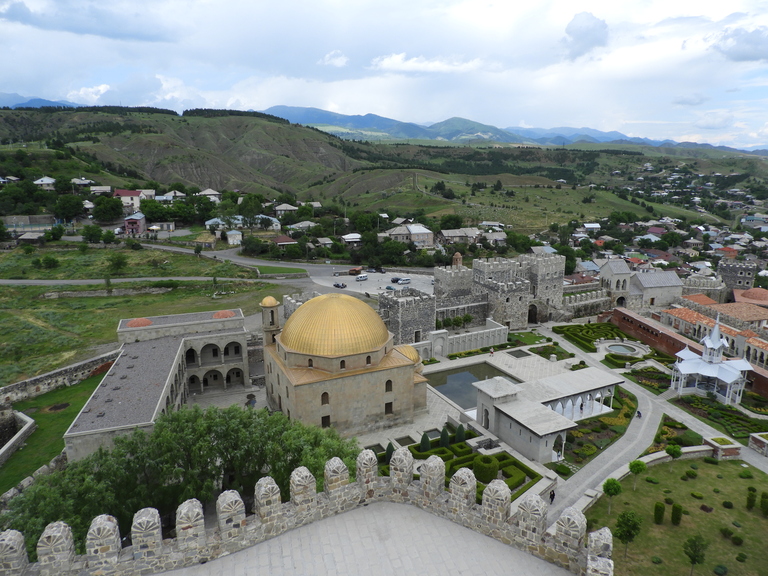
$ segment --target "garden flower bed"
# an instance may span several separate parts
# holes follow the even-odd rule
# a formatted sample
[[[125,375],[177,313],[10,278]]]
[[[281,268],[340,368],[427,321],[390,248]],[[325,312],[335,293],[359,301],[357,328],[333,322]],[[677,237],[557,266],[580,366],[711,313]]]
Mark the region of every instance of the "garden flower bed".
[[[742,444],[746,445],[750,434],[768,431],[768,421],[749,417],[738,410],[724,405],[711,398],[704,398],[696,396],[685,396],[674,401],[674,403],[700,419],[723,431]]]

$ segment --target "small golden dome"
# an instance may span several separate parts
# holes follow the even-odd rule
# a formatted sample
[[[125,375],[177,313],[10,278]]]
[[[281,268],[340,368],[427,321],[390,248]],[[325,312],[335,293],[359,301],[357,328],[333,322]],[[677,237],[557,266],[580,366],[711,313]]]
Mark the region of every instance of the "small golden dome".
[[[346,294],[331,293],[316,297],[303,304],[289,317],[279,338],[283,345],[302,354],[333,357],[360,354],[381,348],[389,339],[389,333],[383,321],[371,307],[359,300]]]
[[[260,305],[263,307],[272,307],[279,306],[279,305],[278,301],[271,295],[266,297],[261,301]]]
[[[396,351],[397,350],[415,363],[421,361],[420,355],[415,348],[409,345],[401,345],[396,347]]]

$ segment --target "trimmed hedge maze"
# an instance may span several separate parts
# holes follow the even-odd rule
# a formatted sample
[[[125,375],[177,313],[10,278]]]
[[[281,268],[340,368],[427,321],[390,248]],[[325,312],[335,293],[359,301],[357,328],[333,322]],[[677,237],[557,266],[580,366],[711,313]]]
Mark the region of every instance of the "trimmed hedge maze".
[[[573,324],[556,326],[552,328],[553,332],[561,335],[569,341],[586,352],[593,353],[597,351],[594,342],[600,338],[609,339],[625,338],[631,340],[637,340],[626,335],[618,328],[612,324],[608,323],[593,323],[589,324]]]

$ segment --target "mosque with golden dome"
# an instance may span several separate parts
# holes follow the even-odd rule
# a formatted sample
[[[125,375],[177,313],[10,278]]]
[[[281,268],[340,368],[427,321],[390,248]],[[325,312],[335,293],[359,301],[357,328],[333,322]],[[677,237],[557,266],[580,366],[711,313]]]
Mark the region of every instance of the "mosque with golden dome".
[[[418,353],[411,345],[394,346],[394,337],[377,313],[365,303],[347,294],[331,293],[313,298],[299,306],[281,326],[278,301],[270,296],[261,301],[264,336],[264,365],[268,406],[304,423],[335,428],[343,435],[347,436],[410,422],[416,412],[426,409],[426,378],[421,374],[422,364]]]

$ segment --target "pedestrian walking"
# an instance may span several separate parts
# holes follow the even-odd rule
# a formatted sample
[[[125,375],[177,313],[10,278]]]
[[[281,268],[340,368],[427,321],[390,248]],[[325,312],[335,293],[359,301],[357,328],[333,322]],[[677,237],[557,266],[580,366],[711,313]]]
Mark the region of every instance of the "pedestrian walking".
[[[490,356],[493,356],[494,352],[494,348],[492,346],[490,349]]]
[[[550,500],[550,504],[553,504],[555,497],[555,491],[553,490],[551,490],[549,496]]]

